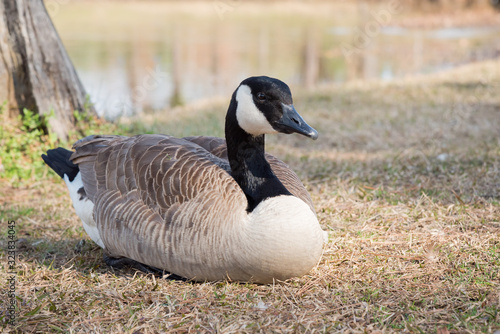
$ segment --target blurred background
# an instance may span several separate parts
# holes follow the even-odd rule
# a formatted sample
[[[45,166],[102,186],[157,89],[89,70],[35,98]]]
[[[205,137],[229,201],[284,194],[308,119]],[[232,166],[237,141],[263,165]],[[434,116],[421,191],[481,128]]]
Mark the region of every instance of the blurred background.
[[[292,86],[292,91],[303,90],[307,91],[357,80],[393,80],[397,78],[437,72],[471,62],[498,58],[500,54],[500,6],[497,0],[442,0],[424,1],[399,0],[278,1],[209,0],[205,1],[89,1],[47,0],[45,4],[78,73],[99,114],[109,119],[156,112],[182,105],[194,105],[218,99],[229,100],[230,95],[241,80],[251,75],[266,75],[279,78]]]

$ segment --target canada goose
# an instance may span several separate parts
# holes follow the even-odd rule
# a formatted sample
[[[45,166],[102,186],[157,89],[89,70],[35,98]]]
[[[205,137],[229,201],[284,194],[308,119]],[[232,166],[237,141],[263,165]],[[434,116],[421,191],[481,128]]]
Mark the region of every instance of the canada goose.
[[[312,269],[321,257],[325,235],[318,222],[310,196],[296,175],[286,164],[264,152],[264,134],[295,132],[316,140],[318,133],[304,121],[294,108],[289,87],[280,80],[263,76],[244,79],[233,94],[226,116],[225,139],[210,137],[189,137],[180,139],[165,135],[141,135],[130,137],[107,135],[95,135],[84,138],[74,144],[74,153],[63,148],[51,149],[42,158],[67,184],[75,210],[90,237],[104,250],[106,263],[118,266],[123,263],[134,263],[160,269],[194,281],[232,280],[265,283],[303,275]]]

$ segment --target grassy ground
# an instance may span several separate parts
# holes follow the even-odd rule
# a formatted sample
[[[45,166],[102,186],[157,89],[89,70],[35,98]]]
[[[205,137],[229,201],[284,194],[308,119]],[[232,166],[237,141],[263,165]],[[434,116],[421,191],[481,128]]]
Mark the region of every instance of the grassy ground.
[[[74,213],[62,181],[50,177],[36,181],[30,188],[12,188],[3,181],[0,192],[2,230],[1,251],[7,248],[7,220],[15,220],[18,252],[16,286],[18,308],[16,325],[5,330],[30,333],[60,332],[177,333],[189,331],[223,333],[258,332],[322,332],[365,333],[388,332],[436,333],[494,333],[500,329],[500,97],[500,61],[469,65],[447,73],[384,84],[375,82],[328,88],[295,96],[297,110],[321,132],[317,143],[294,136],[269,137],[268,150],[287,161],[298,173],[310,189],[323,228],[331,234],[320,264],[307,276],[264,286],[223,282],[198,284],[160,279],[130,270],[116,271],[104,265],[100,249],[89,240]],[[168,124],[162,124],[160,119],[142,129],[180,135],[201,134],[222,135],[223,104],[187,110],[190,116],[181,116],[181,112],[170,115]],[[2,277],[2,300],[7,300]],[[2,303],[0,310],[4,314],[6,306]]]

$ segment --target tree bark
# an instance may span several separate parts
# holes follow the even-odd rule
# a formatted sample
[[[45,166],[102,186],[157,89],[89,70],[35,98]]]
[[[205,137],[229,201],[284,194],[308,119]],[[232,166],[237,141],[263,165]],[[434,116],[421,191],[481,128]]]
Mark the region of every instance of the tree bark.
[[[53,110],[55,115],[48,120],[48,131],[56,134],[60,139],[66,139],[70,130],[74,130],[76,122],[73,111],[96,113],[93,107],[86,102],[86,94],[71,61],[47,12],[42,0],[1,0],[0,5],[0,104],[7,102],[8,116],[12,117],[20,114],[24,108],[45,116]]]

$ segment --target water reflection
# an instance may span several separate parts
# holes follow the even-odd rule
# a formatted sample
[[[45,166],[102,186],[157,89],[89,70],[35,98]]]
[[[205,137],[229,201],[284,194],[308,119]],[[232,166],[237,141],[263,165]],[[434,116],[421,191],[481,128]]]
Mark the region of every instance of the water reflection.
[[[352,26],[336,26],[332,20],[317,21],[308,19],[276,16],[271,19],[221,20],[216,16],[201,19],[187,16],[176,20],[166,20],[143,26],[126,25],[127,16],[123,17],[123,29],[100,33],[59,29],[62,38],[82,80],[98,111],[110,118],[125,114],[149,112],[217,97],[228,97],[240,80],[252,75],[266,75],[278,77],[290,84],[293,89],[312,89],[320,85],[345,82],[351,80],[376,78],[387,80],[415,73],[426,73],[473,60],[498,57],[500,48],[500,29],[456,28],[421,31],[401,28],[388,25],[380,28],[379,32],[360,48],[346,52],[341,45],[353,45],[360,27]],[[358,22],[363,23],[367,20],[360,14]]]

